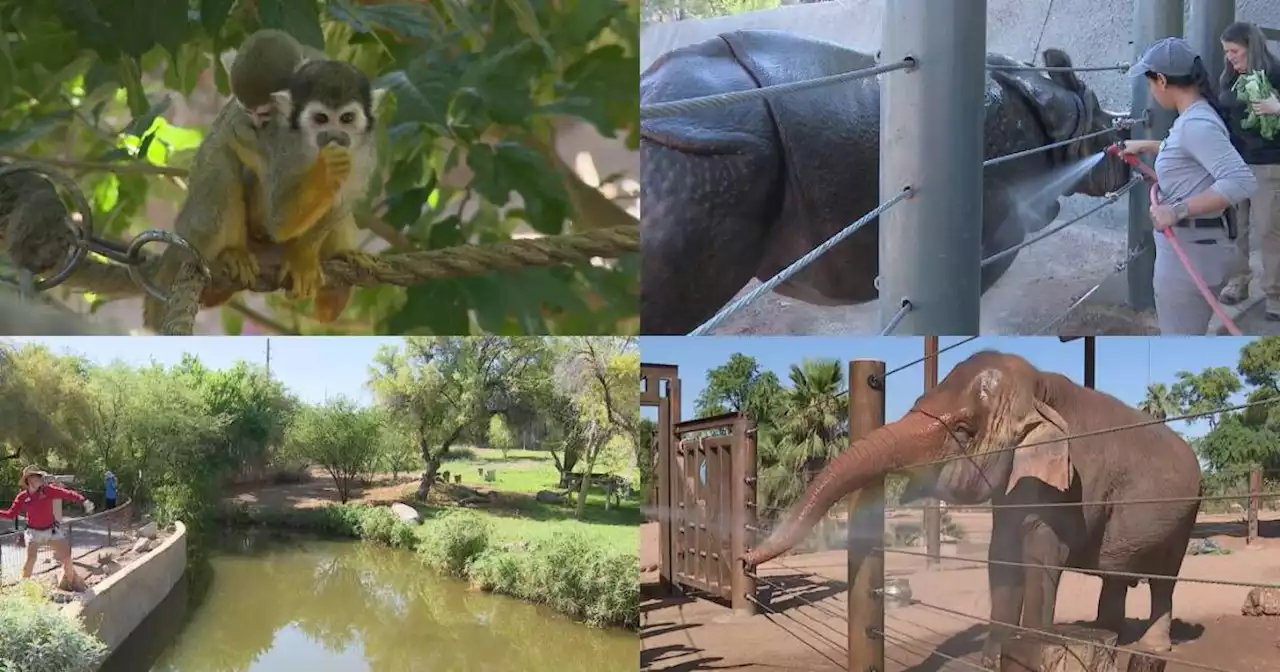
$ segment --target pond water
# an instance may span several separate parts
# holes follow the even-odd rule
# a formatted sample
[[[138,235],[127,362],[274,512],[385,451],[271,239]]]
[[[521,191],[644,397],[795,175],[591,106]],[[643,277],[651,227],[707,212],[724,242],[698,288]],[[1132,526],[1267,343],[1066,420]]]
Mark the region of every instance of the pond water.
[[[183,580],[104,665],[101,672],[282,672],[302,669],[308,672],[544,671],[634,671],[638,668],[639,636],[632,632],[588,628],[545,608],[514,599],[471,591],[464,582],[440,577],[426,570],[412,553],[357,542],[320,540],[256,532],[220,539],[211,557],[207,585],[198,599]]]

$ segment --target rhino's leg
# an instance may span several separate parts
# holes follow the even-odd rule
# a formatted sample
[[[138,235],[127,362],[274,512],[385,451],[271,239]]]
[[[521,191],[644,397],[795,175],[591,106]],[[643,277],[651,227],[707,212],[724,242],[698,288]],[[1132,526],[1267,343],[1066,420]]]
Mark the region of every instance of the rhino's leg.
[[[714,315],[750,280],[761,259],[769,223],[775,220],[783,198],[781,154],[772,118],[763,102],[753,101],[671,118],[646,121],[641,130],[641,227],[642,231],[641,330],[643,334],[686,334]],[[652,68],[642,79],[642,104],[758,87],[719,39],[692,50],[683,50]]]

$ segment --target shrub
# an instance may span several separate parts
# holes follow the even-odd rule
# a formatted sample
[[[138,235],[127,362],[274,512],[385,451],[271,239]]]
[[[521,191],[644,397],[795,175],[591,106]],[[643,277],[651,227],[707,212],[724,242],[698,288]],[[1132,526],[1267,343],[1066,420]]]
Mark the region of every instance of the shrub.
[[[361,539],[388,546],[412,548],[416,541],[413,527],[403,522],[387,507],[373,507],[360,512],[360,521],[358,527],[358,534]]]
[[[425,563],[433,569],[452,576],[466,578],[468,565],[488,548],[491,530],[489,522],[474,512],[454,509],[434,521],[429,527],[428,533],[424,534],[419,545],[419,552]]]
[[[38,584],[25,582],[0,594],[0,672],[86,672],[95,668],[106,657],[107,647],[93,636],[85,632],[77,621],[64,615],[58,607],[47,600]]]

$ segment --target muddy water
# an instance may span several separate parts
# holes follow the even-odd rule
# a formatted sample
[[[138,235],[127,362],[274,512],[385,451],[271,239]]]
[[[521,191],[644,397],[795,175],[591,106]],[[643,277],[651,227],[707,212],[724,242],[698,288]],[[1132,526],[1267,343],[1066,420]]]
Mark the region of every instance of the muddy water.
[[[634,671],[638,665],[639,638],[633,633],[588,628],[541,607],[513,599],[469,591],[465,583],[437,576],[425,570],[412,553],[353,542],[329,541],[255,533],[222,539],[211,558],[208,585],[196,599],[183,584],[126,641],[101,671],[204,672],[387,672],[547,670],[557,672]]]

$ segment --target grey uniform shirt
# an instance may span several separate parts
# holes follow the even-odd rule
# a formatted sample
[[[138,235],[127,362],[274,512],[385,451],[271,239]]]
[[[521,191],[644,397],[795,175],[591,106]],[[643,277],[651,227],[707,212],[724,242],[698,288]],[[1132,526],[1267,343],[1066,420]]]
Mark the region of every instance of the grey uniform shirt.
[[[1234,205],[1250,198],[1257,186],[1256,178],[1231,143],[1226,125],[1208,102],[1199,99],[1177,117],[1153,164],[1159,183],[1159,194],[1162,203],[1171,204],[1186,200],[1208,189],[1213,189]],[[1201,218],[1212,218],[1221,215],[1221,211],[1200,215]]]

